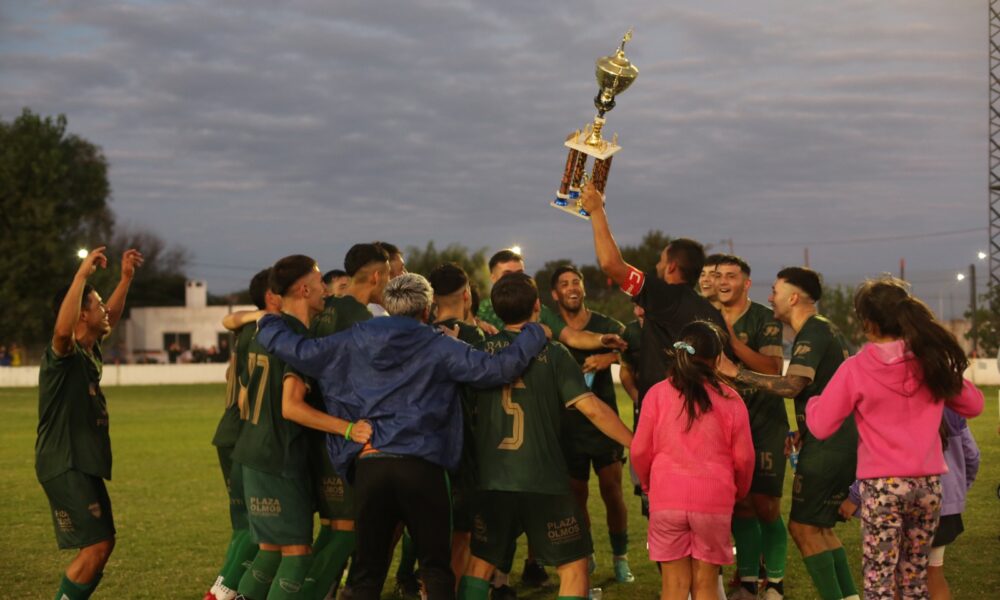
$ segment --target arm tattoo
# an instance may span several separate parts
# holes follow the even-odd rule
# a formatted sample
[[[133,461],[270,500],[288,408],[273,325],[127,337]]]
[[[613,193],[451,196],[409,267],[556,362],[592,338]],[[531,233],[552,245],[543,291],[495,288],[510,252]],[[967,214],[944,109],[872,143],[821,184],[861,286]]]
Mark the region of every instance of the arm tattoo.
[[[737,380],[759,389],[763,389],[770,392],[784,397],[793,398],[800,393],[810,381],[805,377],[793,375],[767,375],[759,373],[740,367],[737,376]]]

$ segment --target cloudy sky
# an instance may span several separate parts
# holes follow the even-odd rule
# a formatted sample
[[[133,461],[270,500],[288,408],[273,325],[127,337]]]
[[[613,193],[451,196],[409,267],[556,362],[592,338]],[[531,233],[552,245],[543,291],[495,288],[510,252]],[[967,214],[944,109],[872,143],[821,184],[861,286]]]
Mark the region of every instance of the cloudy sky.
[[[613,51],[626,28],[636,27],[628,53],[641,72],[608,117],[607,131],[619,133],[621,145],[607,188],[611,224],[620,243],[636,243],[649,228],[692,237],[724,249],[729,238],[754,267],[759,292],[781,265],[801,264],[808,245],[811,265],[832,281],[854,281],[865,275],[897,270],[902,257],[917,290],[936,310],[967,302],[967,286],[954,280],[987,244],[987,11],[984,1],[896,0],[688,0],[620,2],[511,1],[309,2],[243,0],[238,2],[8,2],[0,10],[0,118],[10,120],[26,106],[41,114],[66,114],[71,130],[102,146],[111,164],[114,209],[120,222],[152,229],[191,252],[191,273],[219,294],[241,286],[256,270],[293,251],[313,254],[324,268],[339,267],[350,244],[380,238],[401,246],[460,243],[472,248],[521,244],[532,268],[554,258],[594,261],[588,223],[547,207],[561,175],[564,137],[593,118],[593,60]]]

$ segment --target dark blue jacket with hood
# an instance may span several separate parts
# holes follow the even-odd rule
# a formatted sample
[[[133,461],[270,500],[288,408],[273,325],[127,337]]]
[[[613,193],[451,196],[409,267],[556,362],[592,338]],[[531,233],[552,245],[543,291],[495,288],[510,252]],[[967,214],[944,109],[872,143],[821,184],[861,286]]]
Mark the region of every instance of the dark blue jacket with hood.
[[[496,355],[481,352],[411,317],[393,316],[368,320],[336,334],[320,338],[307,338],[292,332],[278,315],[268,315],[260,321],[257,339],[268,351],[319,383],[328,414],[353,422],[364,418],[372,424],[371,447],[383,453],[419,457],[450,470],[457,468],[462,448],[462,414],[459,397],[460,384],[469,384],[479,387],[492,387],[509,383],[522,373],[547,342],[543,329],[537,324],[526,324],[514,343]],[[350,465],[363,447],[340,436],[327,435],[327,444],[334,467],[343,478],[353,480]]]

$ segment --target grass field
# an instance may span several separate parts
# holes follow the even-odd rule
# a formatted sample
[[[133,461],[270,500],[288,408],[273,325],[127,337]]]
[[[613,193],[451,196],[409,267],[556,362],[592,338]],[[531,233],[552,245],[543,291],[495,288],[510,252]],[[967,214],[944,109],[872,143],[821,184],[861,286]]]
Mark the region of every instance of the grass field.
[[[118,543],[95,598],[200,598],[215,577],[229,536],[228,506],[214,448],[209,443],[222,408],[223,385],[108,388],[115,463],[113,481],[109,484],[118,530]],[[50,599],[72,553],[57,551],[46,501],[33,472],[33,449],[37,419],[37,397],[34,389],[0,389],[0,470],[3,482],[0,509],[0,598]],[[1000,597],[1000,501],[996,495],[1000,477],[1000,438],[997,434],[996,389],[988,389],[986,414],[971,423],[982,452],[982,468],[965,513],[966,531],[947,552],[946,569],[956,599]],[[591,511],[599,566],[592,585],[603,587],[604,599],[657,598],[660,578],[644,552],[645,525],[636,498],[627,492],[632,543],[630,559],[638,581],[629,586],[614,584],[603,507],[592,477]],[[803,600],[815,597],[794,544],[790,544],[786,593],[788,600]],[[857,521],[838,526],[837,531],[847,548],[857,577],[860,567]],[[555,588],[520,591],[523,598],[555,598]],[[632,414],[626,396],[620,393],[622,414]],[[524,548],[520,547],[513,578],[517,581]],[[390,597],[391,574],[385,597]]]

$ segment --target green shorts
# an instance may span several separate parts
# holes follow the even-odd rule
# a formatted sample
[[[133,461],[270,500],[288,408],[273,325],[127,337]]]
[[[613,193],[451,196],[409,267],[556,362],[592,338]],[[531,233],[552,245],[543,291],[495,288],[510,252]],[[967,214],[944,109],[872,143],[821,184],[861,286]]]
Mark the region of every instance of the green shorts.
[[[568,434],[563,452],[569,476],[574,480],[583,481],[589,481],[591,466],[595,473],[612,464],[625,462],[624,447],[613,440],[605,436],[595,428],[596,435],[588,435],[583,431]]]
[[[229,508],[232,530],[249,529],[249,523],[244,498],[242,468],[238,465],[234,468],[231,456],[233,447],[217,447],[220,464],[229,497]]]
[[[60,549],[81,548],[114,538],[116,533],[110,500],[105,483],[101,478],[74,470],[70,470],[41,483],[48,500],[52,514],[57,544]]]
[[[588,556],[593,552],[591,536],[582,514],[571,494],[555,495],[526,492],[480,491],[477,495],[477,501],[473,519],[471,554],[495,566],[503,564],[511,545],[522,531],[527,535],[529,545],[536,559],[543,564],[560,566]]]
[[[784,431],[769,427],[767,431],[752,431],[752,440],[755,450],[755,467],[750,490],[751,493],[780,498],[783,494],[785,471],[787,462],[784,453],[785,440],[787,436],[787,426]]]
[[[245,500],[248,511],[250,530],[255,542],[279,545],[311,545],[314,505],[314,493],[308,477],[288,478],[256,470],[244,465],[242,466]]]
[[[354,521],[355,515],[353,488],[342,479],[335,471],[329,459],[324,445],[322,452],[312,452],[310,459],[310,474],[313,483],[316,509],[321,519]]]
[[[840,519],[838,512],[839,505],[848,497],[849,488],[856,478],[856,447],[851,448],[840,445],[832,445],[808,436],[801,449],[794,479],[790,519],[799,523],[831,529]]]

